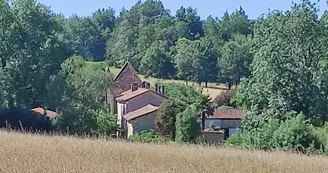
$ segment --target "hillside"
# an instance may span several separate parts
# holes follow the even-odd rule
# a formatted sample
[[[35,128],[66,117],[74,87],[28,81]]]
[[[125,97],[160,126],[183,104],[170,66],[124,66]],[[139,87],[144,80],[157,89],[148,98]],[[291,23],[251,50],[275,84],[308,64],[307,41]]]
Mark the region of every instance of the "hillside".
[[[258,172],[274,173],[277,172],[295,172],[299,173],[308,172],[325,172],[328,168],[328,158],[316,156],[310,157],[302,155],[295,155],[283,153],[266,153],[258,151],[245,151],[230,149],[219,149],[207,147],[200,147],[169,145],[138,144],[115,141],[104,141],[98,140],[80,139],[68,137],[52,137],[0,132],[0,164],[0,172],[51,172],[55,173],[60,172],[78,172],[83,173],[98,172],[233,172],[253,173]]]
[[[214,83],[210,83],[209,82],[208,87],[203,86],[203,94],[208,95],[209,95],[210,98],[214,98],[222,92],[222,90],[226,89],[226,86],[222,85],[223,84],[219,85]],[[147,78],[143,75],[139,75],[140,77],[143,81],[147,81],[153,84],[154,84],[159,81],[166,83],[182,83],[186,84],[186,81],[178,80],[160,79],[149,77]],[[104,62],[87,62],[88,66],[89,66],[93,69],[97,70],[98,69],[105,69],[106,65],[106,63]],[[112,67],[110,67],[110,69],[111,73],[115,76],[119,73],[120,69]],[[193,85],[198,87],[198,84],[192,82],[188,82],[188,85]]]

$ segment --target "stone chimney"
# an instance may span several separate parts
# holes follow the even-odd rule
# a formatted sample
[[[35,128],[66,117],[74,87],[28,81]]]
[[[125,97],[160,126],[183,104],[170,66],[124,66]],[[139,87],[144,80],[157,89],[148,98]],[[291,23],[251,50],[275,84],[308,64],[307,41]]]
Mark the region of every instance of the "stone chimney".
[[[139,87],[137,83],[132,83],[131,86],[131,90],[132,92],[138,90],[138,86]]]
[[[165,95],[165,86],[161,86],[161,94],[164,95]]]
[[[142,86],[142,88],[146,88],[147,82],[143,81],[142,84],[141,88]]]
[[[159,92],[158,88],[159,90],[159,85],[157,84],[155,84],[155,92],[159,93],[157,92]]]
[[[162,94],[162,85],[158,85],[158,93],[161,94]]]
[[[146,85],[145,89],[146,87],[146,89],[150,89],[151,86],[149,82],[147,82]]]

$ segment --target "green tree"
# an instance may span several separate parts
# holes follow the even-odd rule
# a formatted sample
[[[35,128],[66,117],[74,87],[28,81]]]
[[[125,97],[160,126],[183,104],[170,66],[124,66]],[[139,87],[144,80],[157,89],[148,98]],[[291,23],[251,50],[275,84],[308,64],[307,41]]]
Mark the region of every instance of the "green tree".
[[[273,139],[275,147],[284,149],[285,150],[293,150],[305,152],[310,146],[314,142],[316,150],[317,148],[318,150],[320,146],[318,140],[314,134],[312,129],[305,123],[305,116],[302,114],[300,114],[296,117],[288,120],[281,124],[281,126],[275,131],[273,135]]]
[[[70,53],[67,47],[58,36],[58,33],[62,31],[61,27],[56,21],[53,14],[50,9],[32,0],[16,0],[10,7],[2,1],[0,8],[4,8],[1,13],[2,19],[1,34],[7,35],[1,38],[0,55],[2,63],[0,80],[3,90],[4,98],[9,108],[18,107],[29,108],[36,106],[44,105],[48,91],[46,86],[49,82],[51,75],[56,74],[59,70],[60,64]],[[9,22],[10,22],[10,29],[8,26]]]
[[[320,105],[326,103],[327,99],[323,97],[321,88],[318,87],[320,82],[320,67],[319,63],[323,56],[324,46],[321,41],[323,33],[323,28],[318,21],[316,13],[317,11],[315,7],[307,1],[300,4],[295,4],[291,11],[285,13],[275,12],[270,13],[267,17],[259,20],[255,27],[254,43],[255,45],[255,54],[252,66],[252,76],[249,80],[245,80],[239,89],[237,96],[239,99],[239,105],[243,105],[257,114],[261,117],[266,116],[273,116],[284,119],[284,113],[290,111],[303,112],[306,117],[311,119],[316,125],[320,125],[321,121],[325,121],[326,117],[326,110]]]
[[[54,101],[49,104],[57,108],[57,111],[62,114],[62,118],[59,120],[58,125],[60,130],[64,131],[68,128],[70,133],[88,133],[95,131],[99,128],[102,132],[104,127],[98,127],[97,121],[103,121],[102,117],[98,115],[94,115],[95,111],[105,109],[105,102],[104,98],[106,89],[112,87],[113,83],[113,78],[111,74],[106,72],[104,69],[93,70],[89,67],[86,64],[82,57],[71,57],[62,64],[62,69],[58,75],[53,78],[52,83],[49,87],[54,93],[49,96]],[[109,123],[107,121],[100,123]],[[112,126],[107,128],[113,128]]]
[[[247,39],[245,36],[241,35],[235,35],[234,39],[229,41],[225,43],[221,50],[222,55],[219,59],[218,64],[220,72],[218,77],[220,82],[225,83],[226,83],[229,89],[234,85],[238,85],[240,81],[240,79],[244,77],[248,77],[250,74],[250,65],[252,61],[252,58],[250,46],[250,39]]]
[[[222,46],[224,42],[224,41],[221,37],[221,32],[219,22],[219,21],[216,17],[215,19],[211,16],[210,16],[205,20],[204,25],[204,36],[211,40],[213,42],[215,50],[218,51],[219,51]]]
[[[161,42],[155,42],[152,46],[148,48],[144,57],[142,58],[141,63],[140,69],[141,73],[147,76],[155,77],[160,78],[169,78],[174,76],[175,70],[172,58],[171,57],[168,53],[169,48],[165,43]]]
[[[115,24],[116,20],[115,13],[114,9],[110,8],[101,8],[103,9],[99,9],[95,12],[93,14],[91,19],[92,21],[96,26],[101,33],[105,40],[106,38],[105,43],[110,37],[110,35],[114,28],[115,28]]]
[[[144,56],[146,51],[156,40],[156,33],[160,30],[159,26],[154,24],[164,16],[168,16],[168,11],[164,9],[163,4],[159,1],[155,1],[149,0],[142,3],[139,1],[129,10],[122,10],[121,17],[117,20],[119,21],[114,30],[112,35],[112,39],[108,41],[107,46],[107,55],[110,64],[116,66],[122,66],[128,57],[135,68],[139,68],[142,57]]]
[[[176,116],[180,113],[185,109],[185,105],[177,101],[171,100],[165,100],[161,105],[156,115],[155,123],[156,129],[159,135],[170,139],[173,140],[175,139],[176,127],[175,129],[176,120]]]
[[[165,85],[165,94],[169,99],[173,100],[177,100],[182,102],[186,104],[187,105],[191,105],[200,101],[198,100],[202,100],[203,97],[206,97],[195,87],[190,86],[182,84],[179,84],[170,83],[166,84]]]
[[[101,135],[107,135],[116,134],[117,126],[117,118],[115,115],[111,115],[108,109],[99,109],[97,110],[92,110],[91,113],[96,120],[97,125],[96,132],[97,133]]]
[[[86,58],[90,60],[97,60],[95,61],[104,60],[105,55],[106,39],[107,38],[102,35],[102,30],[99,31],[100,23],[93,23],[93,19],[86,17],[80,17],[75,15],[66,20],[66,25],[65,38],[67,43],[72,46],[72,47],[75,52],[75,54]]]
[[[207,83],[207,82],[215,80],[217,71],[216,68],[217,57],[216,53],[213,49],[213,45],[209,39],[203,38],[199,40],[192,41],[185,38],[180,38],[177,43],[177,53],[175,57],[175,60],[177,72],[177,76],[185,80],[192,81],[196,82],[200,84],[203,82]]]
[[[223,16],[219,22],[219,26],[221,35],[221,38],[226,41],[229,41],[235,33],[236,34],[241,34],[246,36],[252,33],[252,26],[251,22],[248,18],[248,17],[242,7],[239,8],[241,9],[234,11],[231,15],[227,12],[225,12]]]
[[[187,37],[188,39],[193,40],[197,39],[204,35],[203,26],[201,25],[203,25],[201,20],[197,13],[197,10],[190,7],[186,8],[182,7],[178,10],[177,11],[175,16],[178,21],[182,22],[187,26],[188,30]],[[185,36],[184,34],[183,36]]]
[[[186,110],[181,113],[177,115],[176,126],[176,138],[175,136],[176,141],[181,142],[195,142],[199,136],[201,131],[200,129],[200,125],[198,121],[198,116],[196,111],[195,108],[191,107],[187,107]]]

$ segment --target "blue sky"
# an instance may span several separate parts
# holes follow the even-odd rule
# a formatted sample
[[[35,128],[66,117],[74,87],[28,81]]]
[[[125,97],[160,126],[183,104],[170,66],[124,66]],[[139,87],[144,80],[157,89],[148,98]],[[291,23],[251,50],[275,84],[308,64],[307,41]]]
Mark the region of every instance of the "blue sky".
[[[235,10],[242,6],[248,15],[251,19],[255,19],[264,13],[267,13],[269,9],[274,10],[287,10],[291,7],[293,0],[162,0],[165,8],[170,9],[172,14],[175,14],[176,10],[183,6],[187,7],[190,6],[197,9],[199,15],[204,19],[209,15],[221,17],[223,13],[227,10],[230,12]],[[100,8],[107,7],[111,7],[115,9],[117,14],[124,7],[128,9],[138,1],[136,0],[36,0],[39,2],[51,7],[54,12],[64,14],[67,18],[73,14],[77,14],[81,16],[89,16],[95,11]],[[322,0],[319,4],[321,10],[320,15],[327,9],[326,0]],[[299,0],[294,0],[294,2],[299,2]]]

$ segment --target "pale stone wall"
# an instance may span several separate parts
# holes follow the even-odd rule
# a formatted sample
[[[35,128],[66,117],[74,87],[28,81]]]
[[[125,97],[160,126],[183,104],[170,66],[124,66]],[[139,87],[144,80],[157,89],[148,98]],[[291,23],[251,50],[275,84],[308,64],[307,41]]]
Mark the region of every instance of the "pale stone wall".
[[[218,144],[222,142],[223,142],[224,138],[224,133],[222,132],[201,132],[200,139],[201,142],[204,142],[210,144]]]
[[[146,93],[129,100],[126,104],[127,104],[127,113],[134,111],[148,105],[149,104],[151,104],[155,106],[160,106],[161,103],[165,98],[152,92],[148,92]]]
[[[156,112],[152,112],[154,113],[151,113],[130,121],[127,124],[127,136],[128,138],[135,133],[142,132],[140,131],[146,130],[155,129],[155,120]]]

